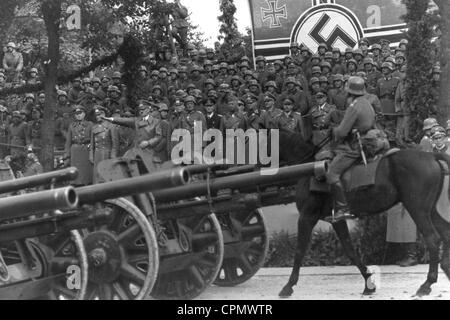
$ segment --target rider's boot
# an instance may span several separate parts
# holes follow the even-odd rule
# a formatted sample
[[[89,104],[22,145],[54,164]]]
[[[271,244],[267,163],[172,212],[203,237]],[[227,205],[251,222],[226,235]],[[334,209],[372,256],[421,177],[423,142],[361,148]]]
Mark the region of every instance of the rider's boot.
[[[335,200],[334,213],[331,217],[326,217],[326,221],[334,223],[344,220],[350,219],[354,219],[356,217],[350,213],[350,211],[345,194],[345,191],[341,182],[336,183],[331,185],[333,195]]]
[[[406,257],[400,261],[399,260],[396,264],[402,267],[405,267],[414,266],[418,264],[418,262],[416,250],[417,248],[416,243],[405,243],[404,246],[406,250]]]

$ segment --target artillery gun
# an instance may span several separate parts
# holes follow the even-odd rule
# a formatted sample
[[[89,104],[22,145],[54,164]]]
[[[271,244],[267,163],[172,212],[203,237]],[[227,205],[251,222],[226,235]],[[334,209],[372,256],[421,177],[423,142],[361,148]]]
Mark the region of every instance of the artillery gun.
[[[4,257],[0,266],[0,299],[25,299],[48,298],[78,299],[91,298],[111,299],[112,287],[120,298],[141,299],[148,295],[155,281],[159,263],[155,232],[147,217],[131,203],[120,197],[132,195],[139,192],[149,192],[159,188],[178,186],[189,182],[190,176],[184,168],[179,168],[168,171],[161,171],[151,175],[144,175],[137,178],[118,181],[75,189],[68,187],[0,199],[1,219],[4,223],[0,224],[0,246]],[[23,187],[36,186],[73,179],[76,172],[72,168],[38,176],[0,183],[0,190],[7,192],[18,191]],[[105,278],[110,286],[103,285]]]
[[[18,298],[109,299],[143,299],[150,295],[159,299],[190,299],[199,295],[212,283],[221,286],[237,285],[251,278],[263,264],[268,248],[268,237],[265,222],[260,208],[271,205],[290,203],[295,200],[295,188],[299,178],[312,175],[324,175],[327,165],[322,162],[280,168],[276,174],[270,175],[255,166],[197,166],[177,167],[169,163],[157,168],[146,158],[137,155],[133,158],[123,158],[104,161],[97,168],[106,183],[74,189],[70,187],[0,199],[0,207],[4,213],[0,227],[0,244],[4,258],[5,274],[14,276],[0,280],[0,298],[7,299]],[[71,168],[63,174],[55,172],[39,176],[0,183],[0,192],[11,192],[27,187],[67,181],[75,177]],[[63,202],[64,196],[70,204]]]
[[[160,263],[159,272],[151,296],[160,299],[191,299],[199,295],[212,283],[222,286],[233,286],[244,282],[252,277],[263,264],[268,248],[269,239],[264,218],[259,208],[272,205],[293,203],[295,199],[295,189],[299,178],[312,175],[323,176],[327,169],[325,161],[281,168],[275,175],[262,174],[263,169],[253,166],[230,167],[221,165],[215,166],[188,166],[184,168],[192,175],[192,182],[183,186],[156,190],[151,193],[140,193],[128,199],[149,217],[156,232]],[[124,158],[108,160],[99,164],[98,169],[100,176],[107,181],[113,181],[125,178],[135,178],[161,169],[154,166],[145,155],[137,155],[131,159]],[[175,168],[171,163],[165,163],[163,168]]]

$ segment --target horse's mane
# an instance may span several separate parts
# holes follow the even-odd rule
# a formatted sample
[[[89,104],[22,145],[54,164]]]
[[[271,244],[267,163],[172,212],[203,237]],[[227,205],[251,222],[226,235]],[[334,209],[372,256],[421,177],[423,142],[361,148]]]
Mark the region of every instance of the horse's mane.
[[[314,161],[315,150],[314,145],[310,142],[304,140],[301,134],[282,131],[280,131],[279,138],[280,162],[287,165],[291,165]]]

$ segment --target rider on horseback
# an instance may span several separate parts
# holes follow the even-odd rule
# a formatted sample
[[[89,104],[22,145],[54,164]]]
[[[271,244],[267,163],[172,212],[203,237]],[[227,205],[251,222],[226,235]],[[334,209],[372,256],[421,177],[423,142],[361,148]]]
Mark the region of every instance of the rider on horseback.
[[[342,220],[354,218],[350,211],[347,201],[344,188],[340,179],[341,175],[356,162],[361,160],[363,154],[360,145],[359,137],[363,135],[375,127],[375,113],[369,101],[363,97],[366,93],[364,80],[359,77],[349,77],[347,89],[350,101],[350,105],[346,111],[343,119],[339,126],[333,129],[334,142],[338,145],[333,149],[336,155],[329,166],[329,171],[327,174],[327,181],[331,186],[335,201],[335,208],[333,216],[330,220],[334,223]]]

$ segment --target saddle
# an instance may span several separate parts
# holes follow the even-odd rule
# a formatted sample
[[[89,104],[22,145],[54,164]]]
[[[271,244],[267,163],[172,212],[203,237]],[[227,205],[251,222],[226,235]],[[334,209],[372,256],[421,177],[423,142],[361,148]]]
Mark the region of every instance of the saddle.
[[[385,154],[379,154],[367,160],[368,161],[367,166],[361,161],[356,164],[343,173],[341,180],[346,192],[350,193],[351,192],[371,187],[375,184],[376,175],[379,164],[381,160],[401,150],[399,149],[396,148],[388,150]],[[331,192],[330,187],[325,180],[318,180],[314,177],[312,177],[310,183],[310,190],[316,192],[329,193]]]

